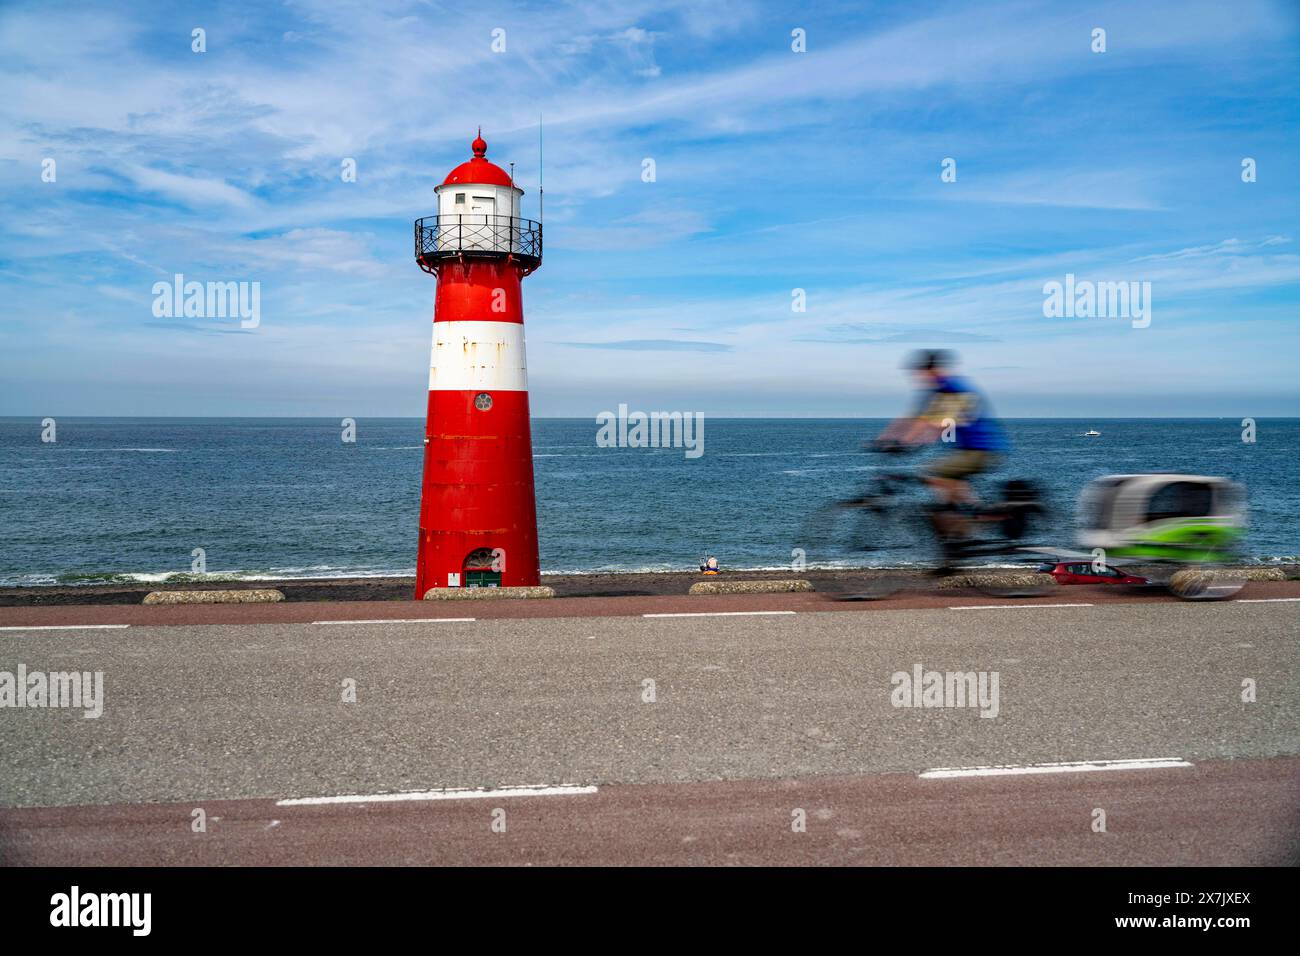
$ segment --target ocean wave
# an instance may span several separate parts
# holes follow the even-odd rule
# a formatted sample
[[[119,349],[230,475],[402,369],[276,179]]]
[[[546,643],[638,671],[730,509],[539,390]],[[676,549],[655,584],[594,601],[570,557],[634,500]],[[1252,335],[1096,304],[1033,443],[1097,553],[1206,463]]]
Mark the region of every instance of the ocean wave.
[[[878,471],[880,466],[873,465],[860,465],[845,467],[820,467],[782,470],[778,474],[800,477],[808,477],[836,473],[849,473]]]
[[[382,569],[319,565],[318,566],[206,572],[172,571],[138,572],[110,571],[47,573],[32,573],[0,576],[0,587],[18,587],[163,584],[189,584],[246,581],[329,579],[354,579],[414,576],[416,568]]]

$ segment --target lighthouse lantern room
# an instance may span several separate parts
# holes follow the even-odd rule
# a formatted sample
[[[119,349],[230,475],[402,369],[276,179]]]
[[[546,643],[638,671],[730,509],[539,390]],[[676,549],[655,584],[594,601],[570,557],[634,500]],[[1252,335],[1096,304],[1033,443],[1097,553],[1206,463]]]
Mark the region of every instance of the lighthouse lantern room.
[[[486,158],[487,145],[480,134],[472,144],[472,158],[455,168],[437,188],[438,213],[415,222],[415,256],[421,268],[437,277],[429,383],[415,598],[422,598],[431,588],[537,585],[540,577],[523,321],[521,280],[541,265],[542,224],[519,216],[522,194],[510,175]]]

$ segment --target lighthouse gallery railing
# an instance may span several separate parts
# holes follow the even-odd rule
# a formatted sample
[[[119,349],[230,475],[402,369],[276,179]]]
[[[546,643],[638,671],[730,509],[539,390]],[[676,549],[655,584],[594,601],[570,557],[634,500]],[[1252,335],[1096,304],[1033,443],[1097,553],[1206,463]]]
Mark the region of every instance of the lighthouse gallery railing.
[[[529,219],[491,214],[455,214],[425,217],[414,222],[415,254],[418,263],[428,271],[432,271],[439,262],[464,256],[509,255],[519,260],[530,272],[539,265],[542,257],[542,224]]]

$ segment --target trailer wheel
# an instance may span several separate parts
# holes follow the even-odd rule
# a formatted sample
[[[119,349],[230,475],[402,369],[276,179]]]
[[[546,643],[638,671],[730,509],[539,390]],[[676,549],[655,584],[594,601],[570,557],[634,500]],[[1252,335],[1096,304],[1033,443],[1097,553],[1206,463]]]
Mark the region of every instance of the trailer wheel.
[[[1185,568],[1173,574],[1168,583],[1168,590],[1182,600],[1208,601],[1229,599],[1241,591],[1247,581],[1243,576],[1229,571],[1212,568]]]

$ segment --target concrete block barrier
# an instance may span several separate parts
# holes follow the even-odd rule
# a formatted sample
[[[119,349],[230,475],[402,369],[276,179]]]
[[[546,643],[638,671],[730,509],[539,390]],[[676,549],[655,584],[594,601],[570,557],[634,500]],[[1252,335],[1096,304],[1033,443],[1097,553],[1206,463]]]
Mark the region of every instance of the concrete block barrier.
[[[1057,582],[1050,574],[1033,572],[1004,572],[990,571],[988,572],[960,573],[940,579],[935,586],[942,589],[1025,587],[1038,587],[1049,588],[1057,586]]]
[[[216,590],[172,590],[151,592],[144,597],[142,604],[149,605],[209,604],[226,603],[271,603],[284,601],[284,594],[276,589],[220,589]]]
[[[431,588],[424,595],[424,600],[476,600],[555,598],[554,588],[547,586],[515,586],[509,587],[441,588]]]
[[[693,595],[747,594],[772,593],[809,592],[816,590],[808,580],[752,580],[750,581],[710,581],[694,583],[689,589],[688,594]]]

